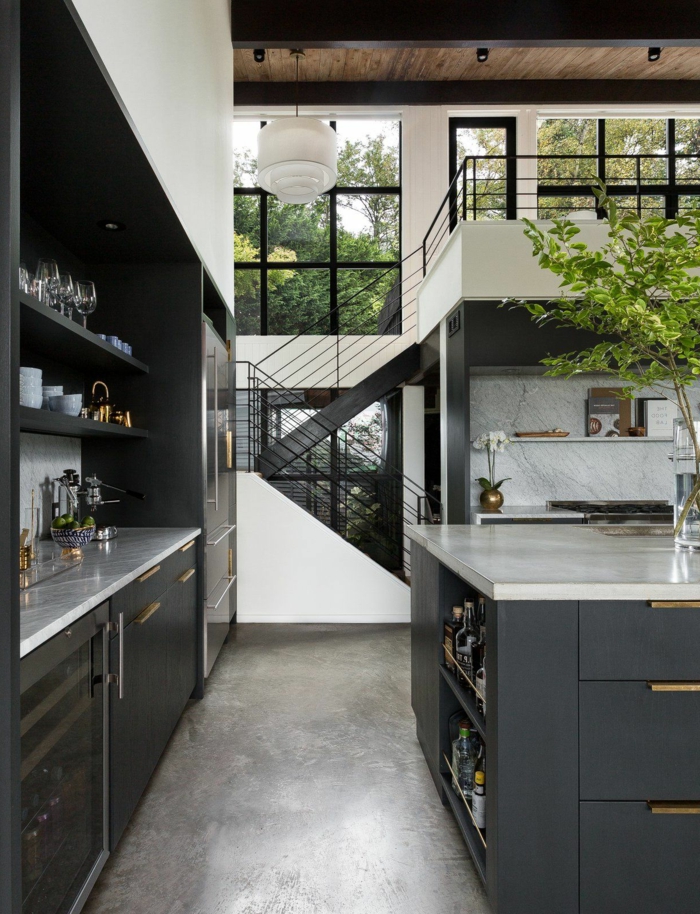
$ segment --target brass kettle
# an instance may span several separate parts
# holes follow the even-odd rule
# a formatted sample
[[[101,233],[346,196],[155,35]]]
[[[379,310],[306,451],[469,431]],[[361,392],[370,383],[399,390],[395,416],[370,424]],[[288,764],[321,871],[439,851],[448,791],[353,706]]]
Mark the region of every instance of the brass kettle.
[[[114,405],[109,398],[109,391],[105,382],[97,381],[92,385],[92,401],[89,408],[89,415],[91,419],[103,422],[110,422],[114,409]],[[97,399],[96,396],[96,388],[101,385],[104,389],[104,395]]]

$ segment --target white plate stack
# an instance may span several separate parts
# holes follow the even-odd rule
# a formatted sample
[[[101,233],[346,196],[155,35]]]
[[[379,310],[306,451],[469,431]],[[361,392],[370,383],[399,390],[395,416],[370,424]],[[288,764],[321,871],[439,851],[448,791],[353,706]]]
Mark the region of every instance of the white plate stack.
[[[42,408],[42,370],[28,367],[20,367],[20,405],[27,407],[38,409]]]

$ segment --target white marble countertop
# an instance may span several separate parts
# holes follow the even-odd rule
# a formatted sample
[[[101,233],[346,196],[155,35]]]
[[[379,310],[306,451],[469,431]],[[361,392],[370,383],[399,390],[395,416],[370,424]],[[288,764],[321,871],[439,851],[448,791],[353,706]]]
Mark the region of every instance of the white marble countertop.
[[[482,525],[406,526],[406,535],[423,546],[443,564],[486,596],[499,600],[590,600],[669,599],[700,600],[700,553],[676,550],[671,536],[605,536],[597,526]]]
[[[546,505],[514,506],[506,505],[497,511],[488,511],[478,506],[472,506],[470,510],[472,523],[479,524],[481,519],[495,516],[507,519],[515,518],[519,520],[532,519],[543,519],[562,518],[574,520],[583,518],[584,514],[574,511],[561,508],[553,508]]]
[[[100,604],[152,566],[201,533],[200,528],[120,528],[118,537],[110,541],[102,542],[93,541],[83,548],[84,558],[81,564],[52,578],[47,579],[20,593],[20,657],[23,657]],[[53,544],[47,542],[47,548],[51,549]]]

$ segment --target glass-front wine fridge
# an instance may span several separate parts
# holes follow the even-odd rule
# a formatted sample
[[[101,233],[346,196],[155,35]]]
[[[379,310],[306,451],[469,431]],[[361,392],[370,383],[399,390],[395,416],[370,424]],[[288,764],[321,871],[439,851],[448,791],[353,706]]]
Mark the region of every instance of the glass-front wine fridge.
[[[21,692],[22,914],[73,914],[80,910],[107,857],[107,777],[107,691],[110,678],[107,670],[108,604],[103,604],[24,658],[21,663]]]

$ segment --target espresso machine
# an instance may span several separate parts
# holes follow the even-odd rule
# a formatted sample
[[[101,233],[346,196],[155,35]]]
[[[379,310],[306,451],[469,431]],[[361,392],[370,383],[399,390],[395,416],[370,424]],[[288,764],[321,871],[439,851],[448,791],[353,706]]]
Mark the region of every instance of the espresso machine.
[[[69,504],[76,517],[79,512],[79,498],[84,498],[89,514],[93,515],[97,509],[103,505],[119,503],[122,499],[103,499],[102,494],[103,487],[143,501],[146,497],[145,494],[132,490],[125,489],[105,483],[96,476],[87,476],[84,481],[85,485],[81,488],[79,474],[73,469],[66,469],[62,477],[54,480],[66,490]],[[116,537],[119,533],[115,525],[98,525],[96,528],[95,539],[103,541],[110,540]]]

